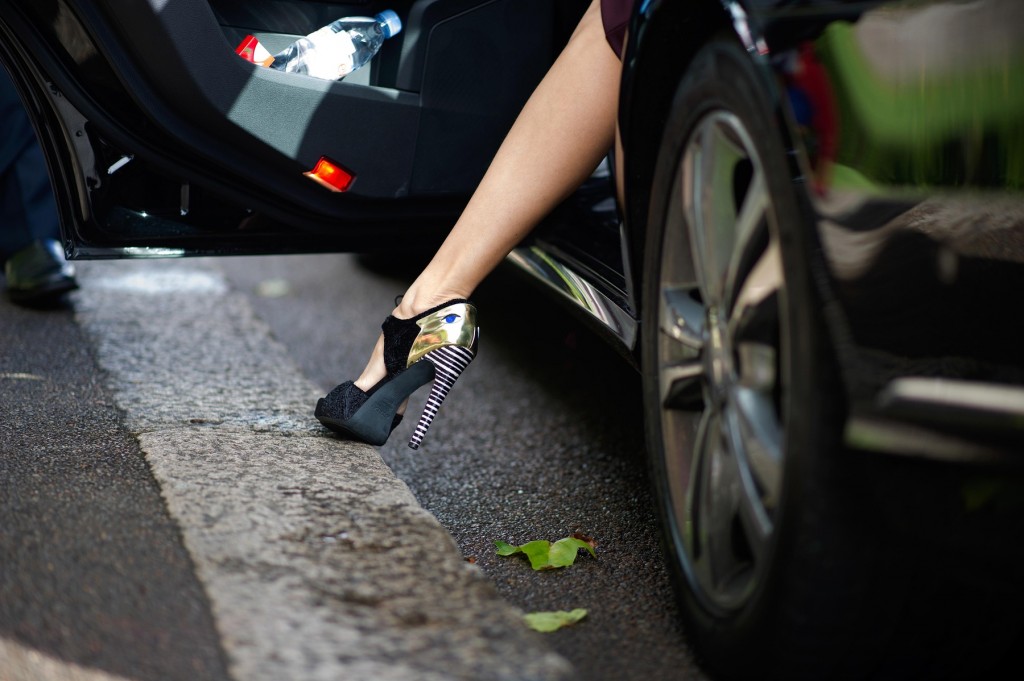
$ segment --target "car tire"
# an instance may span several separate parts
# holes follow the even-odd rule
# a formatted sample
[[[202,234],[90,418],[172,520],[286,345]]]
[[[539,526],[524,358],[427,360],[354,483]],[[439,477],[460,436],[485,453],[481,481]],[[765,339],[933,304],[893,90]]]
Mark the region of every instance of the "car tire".
[[[721,38],[702,47],[677,82],[652,178],[642,294],[641,357],[650,470],[667,554],[691,643],[701,663],[719,679],[919,679],[1002,678],[1000,670],[1022,668],[1015,650],[1024,635],[1018,612],[1024,607],[1024,548],[1016,539],[1024,509],[1024,483],[1020,475],[992,474],[851,450],[842,445],[842,432],[847,406],[828,326],[827,279],[799,169],[779,130],[781,117],[759,68],[735,40]],[[1000,490],[979,507],[970,501],[980,488]]]
[[[747,53],[725,38],[703,47],[677,85],[654,174],[644,273],[642,359],[650,468],[670,561],[694,645],[705,664],[726,678],[831,678],[824,671],[843,651],[833,643],[834,630],[821,635],[822,609],[853,606],[863,585],[847,578],[855,566],[843,564],[853,538],[842,534],[844,505],[830,463],[839,446],[842,400],[812,278],[808,224],[768,96]]]

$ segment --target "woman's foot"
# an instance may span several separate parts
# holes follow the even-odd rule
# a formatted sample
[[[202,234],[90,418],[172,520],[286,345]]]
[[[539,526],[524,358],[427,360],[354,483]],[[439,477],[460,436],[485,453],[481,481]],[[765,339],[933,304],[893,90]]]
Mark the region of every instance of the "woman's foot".
[[[390,315],[399,320],[410,320],[427,311],[453,300],[465,300],[469,295],[457,293],[447,293],[428,295],[417,294],[415,286],[399,298],[396,306]],[[387,373],[384,357],[384,335],[380,334],[368,362],[354,384],[362,390],[367,391],[386,377]],[[405,410],[403,403],[400,413]]]
[[[409,444],[413,449],[417,448],[451,387],[475,356],[478,336],[475,307],[463,298],[444,302],[409,318],[390,315],[382,325],[383,332],[369,366],[356,382],[348,381],[336,387],[316,404],[315,416],[328,428],[373,445],[382,445],[401,419],[400,410],[410,395],[425,383],[433,382],[432,389]],[[371,383],[378,361],[381,378]]]

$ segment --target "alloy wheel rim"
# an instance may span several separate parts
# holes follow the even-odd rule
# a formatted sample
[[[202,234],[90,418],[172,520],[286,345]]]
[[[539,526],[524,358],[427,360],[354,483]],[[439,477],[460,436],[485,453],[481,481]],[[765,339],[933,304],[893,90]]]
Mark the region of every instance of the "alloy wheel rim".
[[[662,446],[675,539],[691,589],[706,608],[719,613],[738,610],[751,598],[770,561],[780,492],[784,447],[783,417],[784,331],[779,321],[785,309],[786,293],[774,211],[763,167],[750,135],[738,117],[726,111],[714,111],[703,116],[688,139],[680,161],[661,254],[657,350]]]

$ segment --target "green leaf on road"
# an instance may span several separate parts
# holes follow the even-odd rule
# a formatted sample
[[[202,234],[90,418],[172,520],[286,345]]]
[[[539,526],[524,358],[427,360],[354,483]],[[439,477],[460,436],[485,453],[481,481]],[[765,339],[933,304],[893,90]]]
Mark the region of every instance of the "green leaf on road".
[[[501,540],[498,540],[494,542],[497,548],[498,555],[505,556],[512,555],[520,551],[519,547],[513,546]]]
[[[555,567],[565,567],[573,564],[579,549],[586,549],[596,559],[596,554],[593,546],[587,542],[575,537],[567,537],[557,541],[551,545],[549,553],[549,563]]]
[[[537,540],[518,546],[514,546],[499,540],[495,542],[498,554],[502,556],[510,556],[520,552],[525,554],[529,559],[534,570],[550,569],[565,567],[573,564],[579,549],[586,549],[592,556],[597,558],[592,540],[586,541],[576,536],[564,538],[553,543],[545,540]]]
[[[557,611],[529,613],[524,615],[524,619],[529,627],[536,631],[544,633],[552,632],[564,627],[572,625],[583,619],[587,614],[587,609],[578,608],[571,611]]]

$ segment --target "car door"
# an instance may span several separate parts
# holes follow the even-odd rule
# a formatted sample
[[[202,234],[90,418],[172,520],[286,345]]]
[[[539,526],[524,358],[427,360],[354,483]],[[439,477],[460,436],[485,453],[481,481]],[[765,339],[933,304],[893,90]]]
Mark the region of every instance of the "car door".
[[[412,247],[437,238],[451,224],[528,95],[545,72],[584,4],[549,3],[538,0],[363,0],[344,3],[301,0],[0,0],[0,60],[12,75],[35,122],[57,194],[66,250],[70,258],[315,251]],[[404,30],[386,42],[371,64],[336,82],[264,68],[239,58],[234,49],[247,35],[255,35],[272,53],[340,16],[373,15],[386,7],[398,12]],[[340,192],[310,179],[321,160],[352,178]]]

